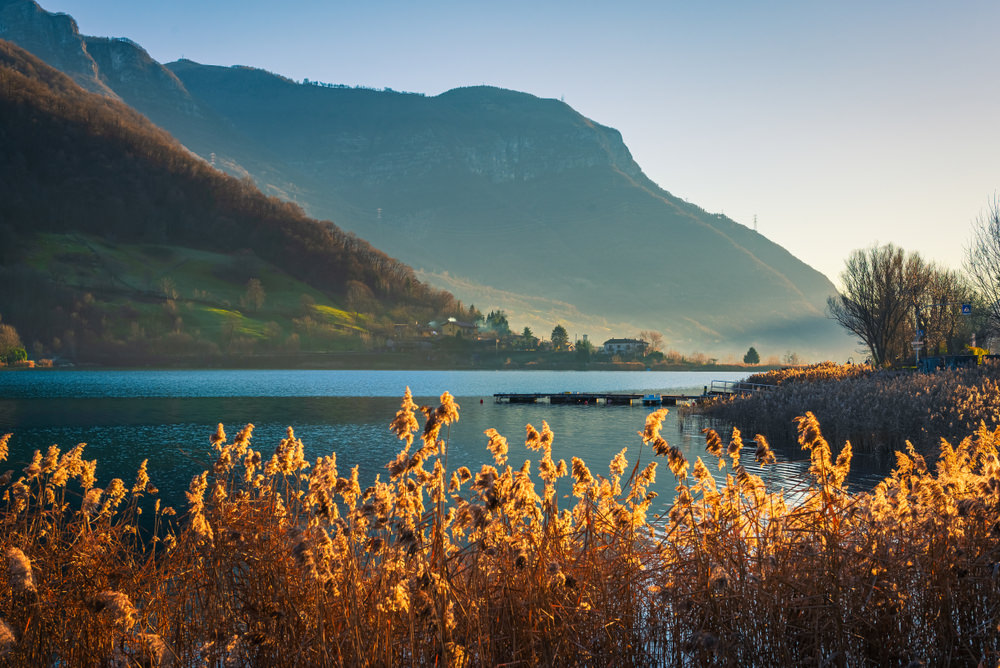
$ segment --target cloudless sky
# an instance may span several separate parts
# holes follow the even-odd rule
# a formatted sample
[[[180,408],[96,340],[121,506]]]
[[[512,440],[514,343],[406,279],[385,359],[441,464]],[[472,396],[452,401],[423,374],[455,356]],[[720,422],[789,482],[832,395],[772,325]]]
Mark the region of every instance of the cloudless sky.
[[[1000,22],[1000,1],[866,0],[756,2],[668,0],[569,1],[385,0],[40,0],[44,10],[72,14],[84,35],[130,37],[161,63],[185,57],[203,64],[256,66],[296,79],[436,94],[461,86],[488,84],[564,100],[588,118],[620,130],[637,163],[659,186],[712,212],[720,212],[758,231],[837,282],[846,256],[854,249],[889,241],[957,270],[974,220],[1000,190],[1000,45],[994,34]]]

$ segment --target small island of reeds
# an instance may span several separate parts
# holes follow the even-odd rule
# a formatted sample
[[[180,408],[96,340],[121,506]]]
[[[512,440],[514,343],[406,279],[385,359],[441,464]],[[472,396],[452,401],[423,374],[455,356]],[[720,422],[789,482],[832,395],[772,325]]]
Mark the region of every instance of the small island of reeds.
[[[1000,431],[980,426],[954,442],[942,442],[934,467],[912,447],[897,453],[893,472],[867,493],[850,492],[845,484],[853,448],[830,446],[812,412],[796,416],[794,437],[811,461],[809,484],[782,492],[770,489],[740,462],[774,460],[764,435],[745,442],[739,430],[705,432],[706,454],[690,462],[659,434],[666,409],[651,413],[637,436],[645,445],[637,462],[619,453],[599,472],[578,459],[553,461],[548,425],[526,428],[524,443],[535,461],[518,462],[506,438],[492,429],[484,434],[488,462],[477,471],[449,467],[447,427],[459,418],[459,407],[446,392],[436,407],[418,407],[407,392],[391,426],[401,440],[401,451],[372,486],[362,489],[356,469],[341,471],[334,453],[310,463],[291,428],[269,455],[254,448],[251,424],[230,439],[221,424],[210,439],[217,461],[192,480],[180,514],[162,504],[144,464],[131,484],[116,478],[101,490],[84,446],[38,453],[24,470],[6,475],[0,487],[0,545],[7,563],[0,571],[0,658],[5,665],[211,666],[746,665],[994,665],[1000,656]],[[658,474],[676,478],[676,498],[660,506],[648,488]],[[3,460],[9,435],[0,440]]]

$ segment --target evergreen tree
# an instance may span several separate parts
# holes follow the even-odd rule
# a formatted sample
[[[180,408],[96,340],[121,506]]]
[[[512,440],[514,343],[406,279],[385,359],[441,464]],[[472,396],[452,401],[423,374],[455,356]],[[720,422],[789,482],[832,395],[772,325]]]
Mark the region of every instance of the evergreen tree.
[[[501,336],[506,336],[510,334],[510,328],[506,313],[502,310],[491,310],[486,319],[486,327]]]
[[[569,337],[567,331],[561,324],[557,324],[552,331],[550,339],[554,349],[557,350],[567,350]]]
[[[750,365],[756,365],[760,363],[760,358],[758,353],[755,348],[751,346],[743,357],[743,363]]]

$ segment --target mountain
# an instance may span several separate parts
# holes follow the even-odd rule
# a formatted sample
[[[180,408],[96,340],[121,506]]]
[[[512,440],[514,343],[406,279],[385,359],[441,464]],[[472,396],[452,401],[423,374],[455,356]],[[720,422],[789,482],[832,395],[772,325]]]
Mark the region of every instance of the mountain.
[[[416,278],[411,268],[330,223],[310,219],[294,204],[261,194],[248,179],[241,180],[213,168],[124,102],[83,90],[68,77],[10,42],[0,40],[0,231],[0,314],[41,350],[89,358],[199,352],[204,355],[235,353],[344,347],[361,334],[393,333],[394,323],[424,320],[444,314],[467,315],[450,294],[429,288]]]
[[[296,202],[312,215],[330,219],[418,269],[419,275],[482,307],[507,308],[513,320],[545,333],[558,321],[593,340],[651,329],[663,332],[668,348],[736,353],[753,344],[767,356],[791,350],[810,357],[846,355],[854,343],[825,314],[825,302],[836,288],[821,274],[749,228],[676,198],[646,177],[615,130],[588,119],[562,102],[490,87],[460,88],[435,96],[297,82],[256,68],[208,66],[184,60],[162,66],[131,41],[80,36],[72,20],[43,12],[32,0],[0,0],[1,37],[46,48],[40,55],[96,90],[107,88],[179,139],[187,148],[233,174],[251,177],[263,191]]]

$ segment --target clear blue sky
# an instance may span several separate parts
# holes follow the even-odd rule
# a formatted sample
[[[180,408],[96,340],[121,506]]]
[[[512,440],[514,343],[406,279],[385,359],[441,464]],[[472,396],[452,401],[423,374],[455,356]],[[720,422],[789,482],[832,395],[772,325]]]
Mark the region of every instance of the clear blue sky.
[[[162,63],[185,57],[205,64],[257,66],[292,78],[437,94],[458,86],[489,84],[564,100],[591,119],[620,130],[635,159],[651,178],[673,194],[752,227],[755,214],[760,232],[836,281],[850,250],[889,241],[953,268],[959,268],[972,221],[1000,189],[1000,45],[994,34],[1000,22],[1000,2],[988,1],[689,2],[621,0],[617,2],[520,0],[493,3],[462,1],[220,0],[42,0],[43,9],[73,14],[85,35],[131,37]]]

